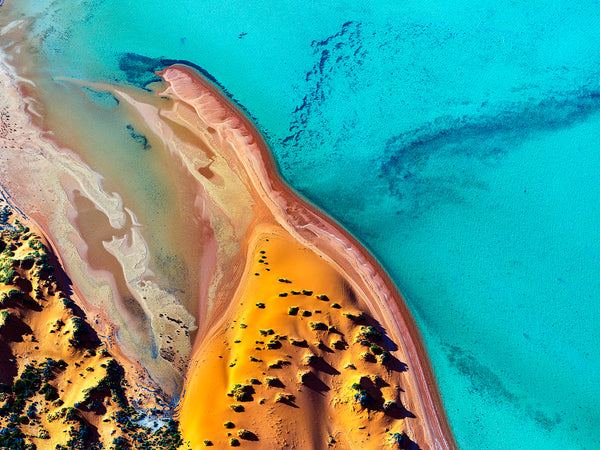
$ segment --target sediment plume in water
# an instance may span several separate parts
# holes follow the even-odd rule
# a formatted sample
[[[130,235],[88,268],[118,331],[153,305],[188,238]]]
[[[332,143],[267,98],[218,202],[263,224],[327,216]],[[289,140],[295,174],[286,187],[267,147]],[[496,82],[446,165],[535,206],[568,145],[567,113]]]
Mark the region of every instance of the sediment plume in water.
[[[421,340],[405,303],[381,267],[357,241],[323,213],[292,192],[280,178],[262,136],[238,108],[195,70],[180,64],[156,73],[164,80],[147,91],[119,85],[61,80],[76,87],[111,94],[153,147],[164,168],[166,182],[172,185],[173,197],[167,214],[176,218],[168,231],[185,270],[186,296],[164,287],[157,273],[153,240],[134,203],[105,187],[119,184],[106,182],[81,155],[33,129],[14,72],[4,64],[2,73],[8,87],[2,94],[12,108],[5,121],[2,185],[42,228],[57,251],[79,297],[91,307],[103,311],[101,320],[109,325],[115,345],[172,400],[179,398],[178,412],[184,444],[191,447],[241,445],[256,448],[344,448],[418,445],[421,449],[455,448]]]

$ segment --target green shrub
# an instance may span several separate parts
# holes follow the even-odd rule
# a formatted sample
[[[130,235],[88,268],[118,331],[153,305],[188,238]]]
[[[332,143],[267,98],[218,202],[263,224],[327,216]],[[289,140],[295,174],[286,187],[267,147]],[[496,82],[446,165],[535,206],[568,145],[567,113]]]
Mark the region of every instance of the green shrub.
[[[0,283],[3,283],[7,285],[10,285],[14,283],[14,279],[17,277],[18,273],[12,268],[4,268],[0,273]]]
[[[81,345],[83,337],[86,332],[86,324],[84,320],[79,317],[73,317],[70,319],[73,325],[73,329],[72,338],[68,340],[72,345],[77,346]]]
[[[266,385],[271,387],[280,385],[281,383],[281,381],[276,377],[266,377],[265,379],[265,383]]]
[[[383,364],[389,361],[391,357],[391,355],[388,351],[384,350],[383,350],[379,356],[378,355],[379,362]]]
[[[243,439],[250,439],[254,436],[253,433],[248,430],[244,429],[240,429],[237,433],[240,438]]]
[[[254,392],[254,388],[250,385],[236,384],[228,393],[227,395],[234,398],[236,401],[245,402],[252,401],[252,395]]]
[[[390,439],[392,441],[392,445],[401,445],[401,442],[403,438],[403,434],[401,433],[393,433]]]
[[[21,298],[24,294],[21,290],[17,289],[12,289],[7,292],[7,297],[10,299],[14,299]]]
[[[366,320],[366,316],[364,312],[361,312],[357,315],[356,315],[349,313],[344,313],[343,315],[348,318],[354,321],[362,321]]]
[[[45,396],[45,400],[49,402],[51,402],[57,399],[58,399],[58,394],[56,388],[55,388],[48,383],[45,383],[41,388],[39,392]]]
[[[383,337],[382,333],[378,331],[375,327],[371,326],[363,327],[365,326],[361,327],[360,335],[361,335],[366,338],[369,339],[377,341],[381,341]]]
[[[363,407],[367,406],[372,400],[372,398],[369,393],[358,384],[355,384],[351,387],[358,392],[354,396],[356,402],[360,403]]]
[[[0,313],[0,326],[2,326],[6,324],[9,320],[11,316],[11,315],[8,311],[4,310],[3,309]]]
[[[28,243],[29,247],[35,250],[45,250],[45,247],[39,240],[35,239],[30,239]]]
[[[271,335],[275,334],[273,329],[268,329],[264,330],[262,329],[258,331],[260,332],[260,334],[264,336]]]
[[[373,354],[376,355],[380,355],[383,353],[383,349],[380,347],[376,345],[371,345],[370,349]]]
[[[309,325],[311,329],[317,331],[317,330],[321,331],[325,331],[328,330],[328,326],[325,323],[321,322],[309,322]]]
[[[266,345],[267,348],[270,349],[278,349],[282,347],[282,344],[277,340],[270,340]]]
[[[295,346],[302,347],[306,347],[307,345],[307,341],[304,339],[298,339],[290,338],[290,343]]]
[[[384,401],[383,407],[384,411],[388,411],[397,408],[397,403],[394,401],[389,400],[385,402]]]

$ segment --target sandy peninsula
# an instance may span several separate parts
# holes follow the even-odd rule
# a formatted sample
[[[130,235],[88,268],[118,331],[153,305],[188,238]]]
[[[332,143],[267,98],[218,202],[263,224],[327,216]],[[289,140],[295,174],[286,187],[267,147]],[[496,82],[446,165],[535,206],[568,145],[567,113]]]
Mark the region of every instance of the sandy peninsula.
[[[202,128],[211,136],[208,142],[214,152],[226,152],[235,162],[238,173],[255,202],[255,218],[242,247],[245,258],[244,271],[234,298],[213,317],[205,333],[199,334],[187,379],[181,410],[184,438],[196,445],[215,439],[237,439],[260,448],[280,448],[284,443],[292,448],[302,448],[302,436],[311,436],[311,448],[326,448],[335,444],[340,448],[377,448],[400,437],[404,446],[410,441],[423,449],[454,448],[455,444],[444,414],[432,371],[420,337],[404,301],[385,272],[361,245],[331,219],[291,191],[279,177],[268,148],[261,135],[243,114],[213,86],[187,66],[172,66],[159,73],[168,86],[160,95],[193,108],[197,117],[192,126]],[[234,422],[233,417],[252,435],[236,429],[239,437],[222,423]],[[235,412],[231,395],[247,398],[250,403],[241,403],[242,413]],[[375,362],[386,355],[398,364],[395,370]],[[198,412],[200,404],[210,411],[210,426],[203,427],[205,416]],[[307,372],[322,389],[306,387],[303,377]],[[207,373],[218,373],[219,389],[207,383]],[[374,336],[386,336],[383,345],[363,336],[371,328]],[[215,438],[201,436],[200,430],[215,432],[215,427],[222,428]],[[279,378],[281,384],[271,389],[266,378]],[[384,405],[391,401],[400,412],[389,412]],[[364,390],[374,403],[359,400]],[[290,343],[290,339],[307,343],[305,347]],[[261,257],[261,251],[273,254],[272,259]],[[377,386],[397,388],[393,394]],[[314,369],[313,364],[323,364],[324,370]],[[239,329],[241,322],[248,326],[244,331]],[[334,299],[323,301],[312,295]],[[267,330],[267,335],[259,338],[261,331]],[[335,302],[341,310],[330,307]]]
[[[73,289],[89,311],[103,311],[101,323],[113,328],[114,345],[172,399],[180,392],[179,375],[185,373],[185,383],[178,409],[184,444],[190,448],[242,446],[257,448],[382,448],[389,447],[432,449],[455,448],[424,346],[405,302],[376,260],[333,220],[290,190],[279,176],[268,147],[257,128],[219,90],[188,66],[176,65],[157,73],[164,81],[151,86],[150,92],[132,87],[64,80],[90,89],[112,93],[137,129],[145,129],[174,185],[182,225],[171,231],[186,233],[179,250],[189,265],[189,280],[197,296],[195,305],[184,305],[154,282],[148,267],[153,256],[142,226],[119,194],[107,192],[99,176],[73,150],[78,142],[55,144],[49,129],[42,138],[26,116],[25,91],[9,90],[16,114],[4,121],[5,158],[13,168],[30,168],[17,177],[13,169],[2,172],[6,189],[38,220],[62,265],[74,280]],[[35,173],[48,173],[43,183],[36,181]],[[159,342],[158,358],[151,350],[151,342]],[[193,313],[199,330],[191,335],[194,324]]]

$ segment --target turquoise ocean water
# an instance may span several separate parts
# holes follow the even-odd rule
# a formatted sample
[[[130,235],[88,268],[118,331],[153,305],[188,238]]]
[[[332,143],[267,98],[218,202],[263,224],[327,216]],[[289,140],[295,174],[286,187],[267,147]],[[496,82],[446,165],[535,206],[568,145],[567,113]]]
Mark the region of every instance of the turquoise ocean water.
[[[598,1],[362,2],[242,2],[78,0],[6,2],[5,7],[16,8],[34,19],[30,29],[31,50],[45,79],[61,76],[142,84],[150,80],[147,70],[162,58],[191,61],[211,74],[249,112],[268,139],[283,176],[297,190],[345,225],[377,256],[402,291],[422,330],[456,439],[464,449],[600,448],[599,422],[600,400],[600,182],[600,5]],[[90,124],[109,113],[111,107],[92,95],[84,101],[59,83],[47,100],[61,98],[63,111],[88,109]],[[121,147],[97,158],[135,164]],[[149,180],[147,189],[132,189],[132,196],[161,195],[161,186]]]

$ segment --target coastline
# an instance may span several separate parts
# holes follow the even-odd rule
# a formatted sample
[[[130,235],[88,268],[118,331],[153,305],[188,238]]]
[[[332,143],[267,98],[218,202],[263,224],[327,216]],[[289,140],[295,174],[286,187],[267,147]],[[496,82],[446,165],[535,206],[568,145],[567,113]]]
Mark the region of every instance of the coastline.
[[[414,377],[409,383],[419,395],[422,406],[408,402],[406,407],[417,412],[417,416],[428,422],[426,435],[412,434],[418,442],[430,442],[430,448],[456,448],[443,408],[431,366],[418,330],[403,299],[383,269],[372,255],[352,236],[331,218],[290,189],[280,177],[268,146],[260,133],[242,111],[234,105],[212,84],[195,73],[193,69],[183,66],[175,66],[158,73],[172,86],[178,86],[173,93],[193,105],[198,97],[209,92],[217,107],[208,112],[201,105],[193,107],[205,122],[228,122],[229,133],[224,140],[242,145],[230,145],[229,150],[239,164],[230,159],[235,174],[252,188],[255,197],[261,199],[250,206],[254,217],[248,229],[261,223],[272,222],[281,226],[300,242],[321,256],[339,270],[365,301],[365,306],[384,323],[401,347],[406,360],[411,368],[407,376]],[[196,348],[229,313],[225,314],[230,305],[224,300],[229,296],[225,291],[211,306],[206,302],[199,308],[201,319],[211,319],[200,324],[201,328],[196,337]],[[245,232],[241,237],[234,232],[240,239],[241,250],[230,254],[232,265],[220,276],[233,288],[238,285],[242,275],[249,236]],[[54,228],[44,222],[45,215],[40,211],[33,215],[49,229]],[[168,77],[169,70],[172,78],[178,74],[188,78],[188,84]],[[74,233],[63,228],[63,240]],[[226,215],[235,229],[236,217]],[[74,183],[81,183],[82,178],[75,178]],[[60,247],[54,243],[58,256]],[[116,209],[108,207],[107,213]],[[58,185],[65,186],[63,179]],[[61,208],[69,204],[66,200]],[[191,87],[191,92],[185,92]]]
[[[172,66],[156,74],[163,78],[180,98],[187,98],[188,102],[195,104],[196,113],[202,111],[199,99],[209,93],[219,104],[220,109],[218,119],[227,122],[229,127],[238,131],[237,140],[245,144],[245,148],[237,148],[239,157],[248,173],[255,175],[251,179],[256,191],[261,193],[276,221],[301,242],[337,266],[347,279],[352,281],[367,300],[366,305],[379,318],[401,343],[409,360],[409,367],[414,367],[415,377],[411,384],[420,397],[424,410],[422,418],[428,421],[428,435],[426,441],[431,443],[431,448],[457,448],[445,413],[433,371],[420,334],[404,300],[385,271],[376,260],[359,242],[332,219],[289,188],[280,177],[268,146],[260,134],[243,112],[229,101],[213,84],[196,74],[194,70],[185,66]],[[336,251],[346,257],[333,259],[327,255]],[[204,120],[211,121],[208,113]],[[299,205],[296,209],[292,209],[293,205]]]

